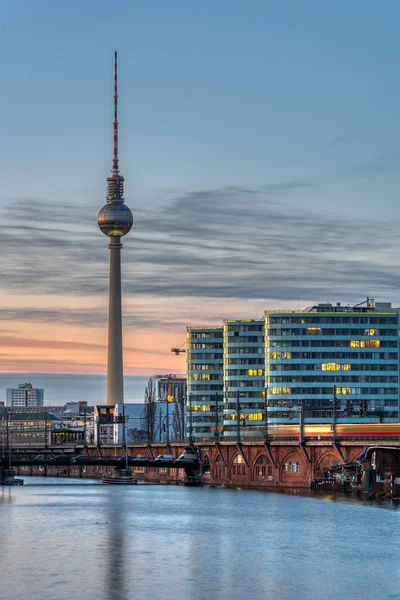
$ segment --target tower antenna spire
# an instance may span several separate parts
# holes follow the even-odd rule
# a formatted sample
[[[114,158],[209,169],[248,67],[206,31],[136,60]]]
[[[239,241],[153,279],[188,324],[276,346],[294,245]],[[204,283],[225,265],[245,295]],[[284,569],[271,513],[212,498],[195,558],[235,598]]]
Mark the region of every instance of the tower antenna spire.
[[[119,173],[118,145],[118,61],[118,53],[115,49],[114,54],[114,116],[113,129],[114,141],[113,152],[112,173],[113,177],[117,177]]]

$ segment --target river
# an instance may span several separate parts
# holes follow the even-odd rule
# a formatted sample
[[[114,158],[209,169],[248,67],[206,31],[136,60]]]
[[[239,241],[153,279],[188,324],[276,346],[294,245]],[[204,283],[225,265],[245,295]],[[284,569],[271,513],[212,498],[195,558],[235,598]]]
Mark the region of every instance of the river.
[[[399,542],[400,512],[398,505],[388,502],[377,505],[347,500],[336,500],[331,496],[304,496],[253,491],[148,485],[125,487],[106,486],[98,482],[25,477],[25,486],[12,488],[0,487],[0,598],[10,600],[211,600],[314,600],[373,599],[398,600],[400,596]]]

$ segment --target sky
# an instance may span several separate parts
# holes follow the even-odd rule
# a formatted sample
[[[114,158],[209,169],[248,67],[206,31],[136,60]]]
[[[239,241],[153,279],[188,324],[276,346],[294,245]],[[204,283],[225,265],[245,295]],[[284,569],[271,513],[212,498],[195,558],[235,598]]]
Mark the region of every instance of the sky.
[[[150,375],[156,372],[184,372],[185,357],[172,355],[169,348],[185,344],[186,326],[219,326],[224,318],[261,318],[265,309],[299,309],[319,301],[358,303],[368,296],[400,306],[399,194],[400,172],[400,45],[398,35],[400,5],[397,1],[339,0],[334,3],[316,1],[228,0],[130,0],[4,1],[0,7],[1,92],[0,97],[0,283],[1,289],[0,372],[105,374],[106,358],[109,253],[106,240],[97,227],[97,213],[105,202],[106,180],[111,171],[112,133],[113,50],[119,51],[120,169],[125,178],[125,198],[134,215],[134,228],[124,240],[123,265],[124,362],[126,374]]]

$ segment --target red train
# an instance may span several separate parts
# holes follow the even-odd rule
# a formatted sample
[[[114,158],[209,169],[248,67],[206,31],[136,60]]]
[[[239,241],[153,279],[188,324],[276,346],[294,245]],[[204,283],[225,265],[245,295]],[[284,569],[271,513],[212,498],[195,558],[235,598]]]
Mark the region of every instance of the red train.
[[[400,423],[382,423],[378,424],[364,423],[352,424],[336,424],[336,435],[340,438],[374,438],[378,439],[387,438],[400,438]],[[332,437],[332,426],[329,424],[308,424],[304,426],[304,439],[323,439]],[[275,425],[269,427],[269,435],[273,438],[291,438],[298,439],[300,435],[299,430],[299,425]]]

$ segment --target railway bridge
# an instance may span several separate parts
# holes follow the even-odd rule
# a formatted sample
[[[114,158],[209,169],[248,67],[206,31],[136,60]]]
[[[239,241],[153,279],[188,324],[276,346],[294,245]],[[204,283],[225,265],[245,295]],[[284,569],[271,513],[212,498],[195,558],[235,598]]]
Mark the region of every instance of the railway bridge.
[[[121,462],[122,457],[127,453],[130,466],[138,480],[174,484],[184,483],[255,488],[309,488],[312,480],[320,476],[325,468],[335,464],[352,462],[360,456],[366,446],[382,445],[400,447],[400,431],[392,435],[358,435],[347,436],[317,435],[301,438],[297,435],[271,436],[265,441],[209,441],[191,444],[189,449],[186,443],[129,444],[126,448],[120,445],[88,446],[21,447],[12,451],[11,463],[20,475],[40,475],[72,477],[99,478],[109,475]],[[196,453],[198,460],[186,465],[175,460],[187,450]],[[154,459],[160,454],[172,455],[173,459],[161,462]],[[43,457],[39,460],[35,458],[38,453]],[[6,467],[6,458],[0,466]]]

